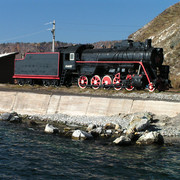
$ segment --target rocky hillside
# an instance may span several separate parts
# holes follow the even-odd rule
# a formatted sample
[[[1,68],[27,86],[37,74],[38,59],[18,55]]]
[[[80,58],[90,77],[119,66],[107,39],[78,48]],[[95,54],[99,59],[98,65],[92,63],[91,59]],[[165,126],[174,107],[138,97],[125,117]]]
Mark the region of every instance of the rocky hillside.
[[[179,2],[174,5],[170,7],[163,12],[150,22],[142,28],[137,31],[129,36],[129,38],[135,41],[143,41],[148,38],[152,39],[153,46],[158,47],[162,47],[164,50],[164,55],[165,59],[164,64],[167,64],[171,66],[171,79],[173,87],[180,88],[180,2]]]

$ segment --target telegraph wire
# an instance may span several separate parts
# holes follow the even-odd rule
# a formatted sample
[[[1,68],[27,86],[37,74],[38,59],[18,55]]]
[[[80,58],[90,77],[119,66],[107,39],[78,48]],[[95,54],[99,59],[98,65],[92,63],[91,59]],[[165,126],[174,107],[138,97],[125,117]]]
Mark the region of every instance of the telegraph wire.
[[[14,40],[22,38],[28,37],[39,34],[46,31],[47,30],[40,30],[42,31],[38,31],[33,33],[26,34],[19,36],[13,37],[8,39],[0,40],[0,42],[6,41],[5,42]]]

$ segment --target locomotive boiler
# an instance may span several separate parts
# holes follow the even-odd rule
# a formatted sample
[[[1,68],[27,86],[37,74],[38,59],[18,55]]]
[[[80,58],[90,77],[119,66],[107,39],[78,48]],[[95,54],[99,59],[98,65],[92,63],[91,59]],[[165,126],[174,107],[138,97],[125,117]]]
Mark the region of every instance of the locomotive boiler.
[[[15,65],[15,72],[14,77],[21,85],[25,83],[42,81],[44,85],[64,85],[69,86],[73,83],[77,83],[80,88],[83,89],[87,87],[91,87],[95,89],[102,87],[106,89],[113,87],[116,91],[124,88],[131,92],[134,88],[139,89],[147,89],[152,93],[156,88],[160,90],[165,90],[169,88],[170,82],[168,78],[169,72],[169,66],[162,65],[164,59],[163,54],[163,48],[156,48],[152,47],[150,38],[143,42],[134,42],[131,40],[125,40],[119,43],[116,43],[113,47],[109,48],[96,49],[90,44],[65,47],[60,47],[56,53],[28,53],[23,61],[16,60]]]

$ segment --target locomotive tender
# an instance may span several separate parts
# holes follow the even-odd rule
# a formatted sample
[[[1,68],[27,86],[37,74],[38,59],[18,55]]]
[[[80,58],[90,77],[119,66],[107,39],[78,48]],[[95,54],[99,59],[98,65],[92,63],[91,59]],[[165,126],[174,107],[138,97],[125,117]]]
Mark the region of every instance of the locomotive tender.
[[[168,78],[169,74],[169,66],[165,65],[162,65],[164,59],[163,54],[163,48],[154,48],[151,44],[151,39],[148,39],[144,42],[134,42],[131,40],[125,40],[119,43],[116,43],[112,48],[94,49],[93,45],[88,44],[84,45],[78,45],[59,48],[57,52],[33,53],[27,53],[24,59],[19,60],[15,60],[15,69],[13,78],[17,81],[19,85],[28,84],[32,84],[42,82],[44,86],[55,85],[55,86],[62,85],[70,86],[72,83],[76,82],[81,89],[88,87],[92,87],[93,89],[97,89],[101,87],[106,88],[113,87],[116,91],[124,88],[128,91],[132,91],[134,88],[139,89],[147,89],[152,93],[155,89],[162,90],[167,90],[170,86],[170,82]]]

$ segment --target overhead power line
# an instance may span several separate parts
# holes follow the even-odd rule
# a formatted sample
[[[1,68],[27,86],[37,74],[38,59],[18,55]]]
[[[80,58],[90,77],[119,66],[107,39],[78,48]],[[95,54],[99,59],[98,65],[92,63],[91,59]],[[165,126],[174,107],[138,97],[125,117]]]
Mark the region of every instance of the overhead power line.
[[[26,34],[19,36],[17,36],[10,38],[2,40],[0,40],[0,42],[13,41],[11,40],[22,39],[23,38],[32,36],[38,34],[39,34],[47,30],[40,30],[42,31],[33,32],[35,33]]]

